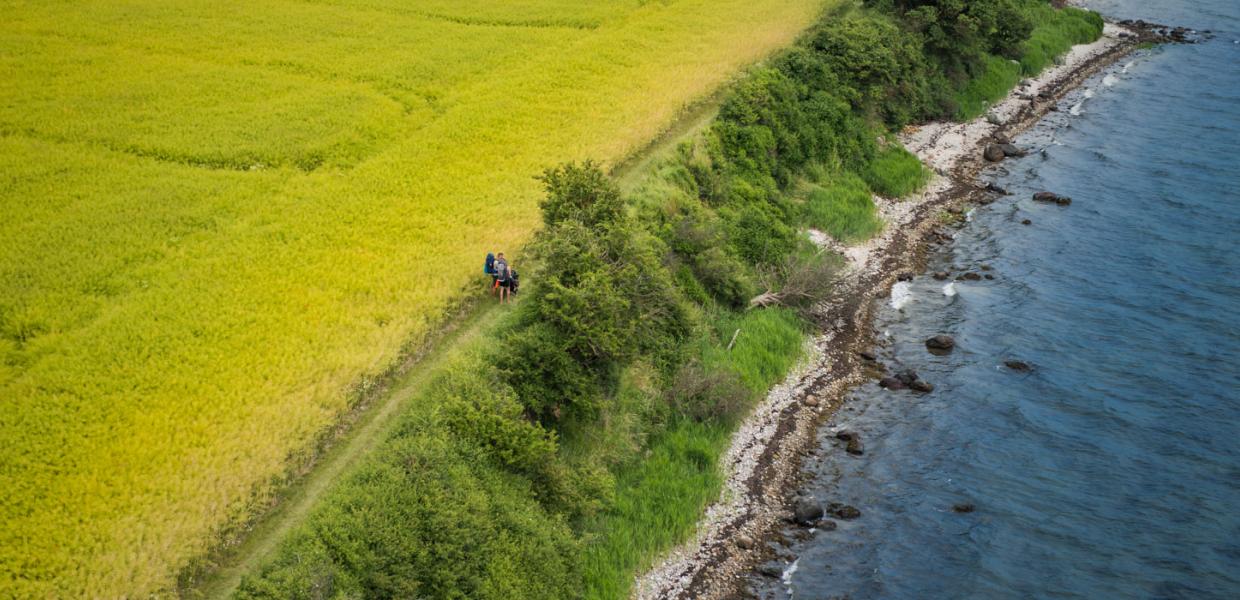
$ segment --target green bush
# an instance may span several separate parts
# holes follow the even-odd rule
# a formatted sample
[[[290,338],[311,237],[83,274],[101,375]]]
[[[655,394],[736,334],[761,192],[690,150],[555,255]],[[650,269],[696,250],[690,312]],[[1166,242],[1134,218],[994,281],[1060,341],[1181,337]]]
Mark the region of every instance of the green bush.
[[[553,437],[520,416],[512,392],[476,371],[477,361],[457,361],[430,387],[412,415],[407,415],[381,450],[337,486],[300,529],[284,542],[274,561],[243,581],[238,598],[536,598],[572,596],[579,584],[574,559],[579,547],[562,513],[550,512],[539,499],[547,494],[532,482],[555,479],[546,475],[558,466]]]
[[[877,213],[869,187],[865,181],[852,173],[843,173],[832,178],[830,183],[812,188],[808,195],[805,206],[805,224],[823,231],[841,242],[850,243],[865,240],[882,230],[883,224]]]

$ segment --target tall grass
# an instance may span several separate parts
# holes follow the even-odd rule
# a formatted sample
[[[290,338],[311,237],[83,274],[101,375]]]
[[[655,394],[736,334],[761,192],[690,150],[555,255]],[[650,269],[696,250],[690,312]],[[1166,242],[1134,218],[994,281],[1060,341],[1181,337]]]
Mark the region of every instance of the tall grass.
[[[805,224],[824,232],[845,244],[866,240],[882,230],[883,223],[873,202],[870,189],[863,179],[849,172],[833,177],[831,181],[812,186],[807,196],[805,206]]]
[[[652,439],[647,456],[618,472],[614,504],[586,527],[586,545],[581,569],[586,599],[612,599],[628,597],[634,573],[649,566],[654,558],[691,534],[705,506],[718,497],[723,475],[717,463],[729,442],[733,428],[726,422],[698,422],[687,419],[674,419],[664,432]],[[801,356],[802,330],[794,312],[779,309],[723,316],[715,321],[716,327],[712,341],[704,342],[697,353],[708,371],[721,371],[735,374],[748,392],[750,403],[762,397],[770,386],[781,379]],[[740,331],[730,351],[727,344],[736,330]]]
[[[915,155],[896,144],[888,144],[867,166],[862,172],[863,177],[875,193],[888,198],[899,198],[907,196],[922,189],[929,180],[930,173]]]

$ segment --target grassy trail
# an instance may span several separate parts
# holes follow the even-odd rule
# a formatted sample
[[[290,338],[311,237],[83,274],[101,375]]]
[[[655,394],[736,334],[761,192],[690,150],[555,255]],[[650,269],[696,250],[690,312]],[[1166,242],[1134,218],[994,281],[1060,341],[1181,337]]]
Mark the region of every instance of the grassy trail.
[[[348,432],[320,457],[311,470],[284,492],[278,505],[262,517],[248,533],[241,544],[231,551],[203,581],[188,592],[186,596],[212,599],[230,598],[246,573],[255,572],[265,558],[272,556],[282,540],[307,517],[325,493],[355,465],[382,443],[398,415],[415,394],[456,350],[467,346],[482,335],[491,315],[499,306],[494,299],[487,296],[465,309],[451,321],[455,326],[427,348],[422,358],[393,380],[388,390],[378,395]]]
[[[424,352],[424,357],[395,379],[387,391],[380,394],[345,435],[320,457],[310,471],[284,492],[278,505],[259,519],[240,545],[228,553],[203,581],[192,588],[188,595],[213,600],[230,598],[246,573],[255,572],[266,558],[272,556],[282,540],[306,518],[326,492],[356,464],[383,442],[396,416],[455,350],[466,347],[483,335],[490,316],[499,306],[490,298],[485,298],[448,321],[456,326]],[[679,143],[695,135],[711,123],[717,113],[725,93],[722,89],[688,109],[651,143],[612,170],[612,174],[626,191],[635,187],[651,167],[674,152]]]

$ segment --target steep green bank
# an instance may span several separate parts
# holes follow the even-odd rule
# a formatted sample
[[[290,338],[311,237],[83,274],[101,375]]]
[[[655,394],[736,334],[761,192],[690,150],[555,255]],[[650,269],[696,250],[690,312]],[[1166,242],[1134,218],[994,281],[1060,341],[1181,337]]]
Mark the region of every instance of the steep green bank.
[[[924,168],[886,134],[910,122],[960,113],[959,96],[998,57],[1020,59],[1045,50],[1030,37],[1059,18],[1089,23],[1096,37],[1101,26],[1092,15],[1050,9],[1039,0],[894,2],[881,0],[827,15],[800,43],[748,74],[724,102],[714,123],[649,172],[644,182],[626,195],[594,164],[562,165],[544,173],[543,229],[532,242],[522,298],[494,323],[487,338],[451,357],[416,398],[381,448],[341,482],[264,567],[244,580],[238,595],[245,598],[425,597],[430,598],[622,598],[629,593],[633,576],[666,549],[686,538],[723,481],[718,462],[738,421],[798,360],[807,328],[803,310],[828,291],[836,258],[819,253],[804,237],[804,227],[817,227],[846,242],[858,241],[882,229],[869,194],[898,196],[918,189],[928,178]],[[775,308],[748,309],[751,299],[766,291]]]

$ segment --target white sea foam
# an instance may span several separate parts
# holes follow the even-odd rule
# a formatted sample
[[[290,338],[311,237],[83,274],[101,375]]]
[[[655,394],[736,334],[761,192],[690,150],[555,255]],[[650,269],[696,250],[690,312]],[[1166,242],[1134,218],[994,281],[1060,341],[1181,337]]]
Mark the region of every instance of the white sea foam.
[[[1083,101],[1075,104],[1070,108],[1069,113],[1074,116],[1078,116],[1082,113],[1083,109]]]
[[[1113,86],[1119,80],[1112,74],[1108,74],[1102,79],[1102,84],[1107,87]]]
[[[943,286],[942,291],[945,296],[950,297],[954,297],[957,293],[954,281]]]
[[[971,222],[972,220],[972,216],[974,213],[975,209],[971,209],[966,212],[965,217],[966,222]]]
[[[897,282],[893,287],[891,293],[891,299],[890,303],[892,307],[897,310],[901,310],[905,306],[913,299],[913,295],[910,283],[906,282]]]
[[[782,573],[781,580],[786,588],[786,592],[790,598],[793,596],[792,581],[792,577],[798,569],[799,561],[799,557]]]
[[[1089,88],[1084,91],[1083,96],[1084,99],[1089,99],[1094,97],[1095,93],[1093,89]]]

